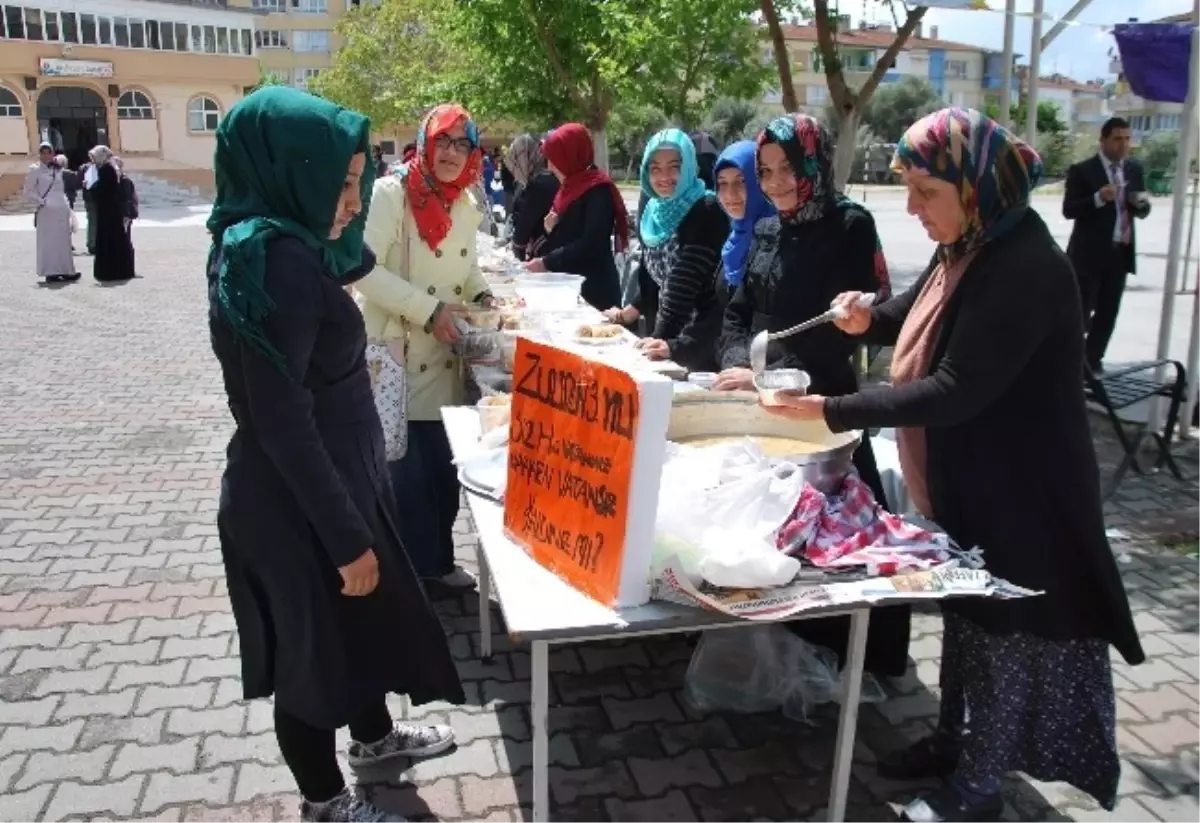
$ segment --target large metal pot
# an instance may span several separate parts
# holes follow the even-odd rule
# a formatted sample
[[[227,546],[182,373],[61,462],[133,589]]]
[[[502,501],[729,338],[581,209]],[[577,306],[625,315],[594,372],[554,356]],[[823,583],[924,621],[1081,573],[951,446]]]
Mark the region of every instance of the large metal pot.
[[[675,395],[667,435],[669,440],[682,443],[708,437],[765,436],[790,439],[806,443],[827,444],[827,448],[816,451],[800,451],[782,458],[799,465],[805,480],[824,493],[836,492],[851,469],[853,453],[861,441],[862,432],[852,431],[833,434],[822,421],[794,421],[767,412],[759,405],[756,393],[696,391]]]

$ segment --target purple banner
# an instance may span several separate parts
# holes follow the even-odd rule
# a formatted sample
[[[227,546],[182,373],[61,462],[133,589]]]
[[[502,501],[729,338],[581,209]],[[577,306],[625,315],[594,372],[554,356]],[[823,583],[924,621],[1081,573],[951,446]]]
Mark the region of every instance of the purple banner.
[[[1188,87],[1192,26],[1188,24],[1138,24],[1119,24],[1114,27],[1114,36],[1118,46],[1124,76],[1134,94],[1150,101],[1185,103]]]

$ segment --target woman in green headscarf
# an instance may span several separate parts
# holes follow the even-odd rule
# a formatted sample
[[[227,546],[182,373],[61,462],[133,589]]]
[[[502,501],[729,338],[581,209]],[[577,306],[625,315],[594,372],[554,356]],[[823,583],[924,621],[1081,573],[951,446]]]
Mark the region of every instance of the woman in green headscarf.
[[[606,312],[610,319],[628,325],[644,317],[650,336],[638,344],[652,360],[670,359],[693,371],[712,371],[716,364],[716,342],[721,326],[724,286],[718,294],[717,281],[721,266],[721,249],[729,233],[729,219],[699,176],[695,145],[682,130],[672,128],[657,132],[647,143],[641,164],[641,187],[648,199],[640,217],[641,257],[637,273],[640,296],[633,304]]]
[[[362,316],[344,287],[371,271],[375,259],[362,240],[373,175],[367,160],[370,128],[366,117],[296,90],[273,86],[254,93],[233,108],[218,129],[215,162],[217,200],[207,226],[214,237],[208,268],[211,338],[237,428],[228,447],[218,522],[231,602],[238,627],[245,698],[275,696],[275,729],[281,752],[303,795],[301,819],[316,821],[400,820],[357,798],[346,786],[336,760],[335,729],[350,726],[349,764],[355,768],[391,758],[435,754],[454,744],[449,727],[393,723],[384,700],[389,692],[409,695],[414,702],[464,699],[441,626],[424,595],[399,538],[383,440],[364,354],[366,338]]]

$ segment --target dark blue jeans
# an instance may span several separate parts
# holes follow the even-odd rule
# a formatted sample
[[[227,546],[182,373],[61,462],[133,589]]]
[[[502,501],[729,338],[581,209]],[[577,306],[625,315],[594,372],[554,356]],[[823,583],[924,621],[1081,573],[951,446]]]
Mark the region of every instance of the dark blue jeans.
[[[460,489],[452,454],[444,426],[440,421],[409,421],[408,426],[408,441],[406,454],[402,459],[388,464],[400,520],[398,526],[408,555],[418,576],[425,578],[441,577],[454,569],[453,527],[459,511]]]

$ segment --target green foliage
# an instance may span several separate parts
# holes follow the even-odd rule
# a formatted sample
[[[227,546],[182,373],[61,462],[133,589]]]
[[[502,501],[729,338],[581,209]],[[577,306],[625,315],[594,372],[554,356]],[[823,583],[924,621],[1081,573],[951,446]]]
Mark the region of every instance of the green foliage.
[[[750,17],[759,7],[759,0],[653,0],[629,5],[649,8],[642,24],[649,28],[651,45],[642,64],[643,81],[637,94],[643,101],[655,106],[687,131],[700,125],[702,113],[713,98],[753,99],[761,95],[774,71],[761,60],[762,38]]]
[[[750,131],[750,126],[756,123],[762,113],[760,105],[752,101],[732,98],[723,98],[716,101],[704,119],[704,129],[711,134],[719,146],[726,146],[738,140],[753,138],[761,128]]]
[[[1055,104],[1050,102],[1039,102],[1038,107],[1036,128],[1038,133],[1053,134],[1062,134],[1068,132],[1068,125],[1061,119],[1059,107]],[[1011,113],[1011,122],[1019,129],[1024,130],[1027,117],[1027,103],[1023,101],[1012,106]],[[998,106],[992,106],[993,110],[998,111]]]
[[[271,86],[283,86],[288,85],[285,80],[267,69],[260,63],[259,68],[259,80],[255,89]]]
[[[1139,156],[1147,173],[1168,174],[1174,174],[1176,165],[1180,138],[1178,132],[1159,132],[1144,140],[1139,151]]]
[[[1072,136],[1065,132],[1056,133],[1040,131],[1035,142],[1035,147],[1041,156],[1043,167],[1043,178],[1061,178],[1065,176],[1068,168],[1074,161],[1074,149]]]
[[[377,7],[369,5],[350,10],[338,23],[337,31],[344,43],[335,55],[333,67],[321,73],[313,83],[314,92],[368,115],[377,128],[399,123],[415,123],[427,108],[451,99],[467,105],[477,117],[486,112],[488,97],[472,79],[478,67],[472,72],[473,44],[460,42],[455,33],[452,5],[446,0],[385,0]]]
[[[922,117],[943,107],[942,98],[930,84],[921,78],[906,77],[898,82],[882,85],[872,97],[862,117],[862,123],[870,129],[879,141],[893,143],[899,141],[906,129]]]
[[[653,134],[668,125],[668,119],[661,110],[645,104],[618,102],[613,111],[608,124],[609,144],[615,155],[614,166],[623,166],[625,170],[624,177],[635,177],[645,145]]]

